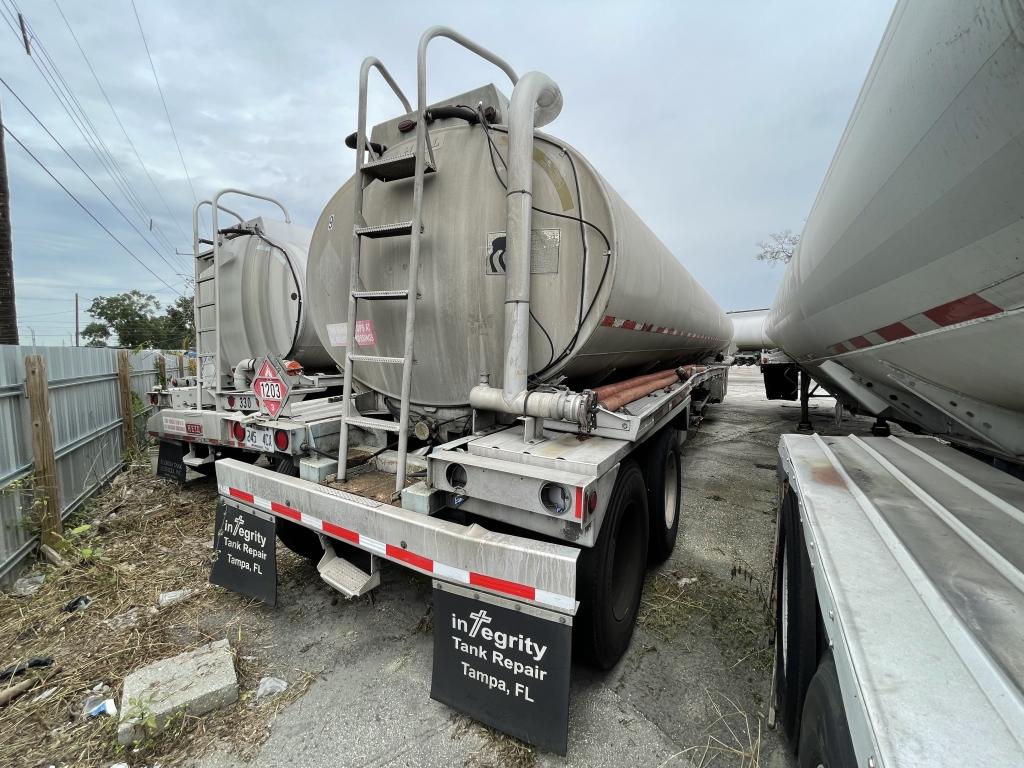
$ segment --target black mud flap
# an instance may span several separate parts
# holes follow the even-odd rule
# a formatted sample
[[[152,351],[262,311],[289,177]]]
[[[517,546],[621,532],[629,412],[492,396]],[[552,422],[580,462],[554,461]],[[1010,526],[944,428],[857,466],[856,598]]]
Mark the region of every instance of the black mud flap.
[[[569,688],[571,657],[571,617],[445,583],[435,581],[433,595],[434,648],[431,697],[479,721],[540,748],[565,756],[567,749]]]
[[[185,482],[187,468],[183,460],[185,452],[185,446],[182,442],[160,440],[156,475],[180,483]]]
[[[210,582],[239,593],[262,601],[276,607],[277,590],[276,569],[276,529],[274,517],[255,511],[244,510],[220,500],[217,507],[215,527],[214,560],[211,569]]]
[[[799,386],[798,367],[792,363],[775,363],[761,366],[767,400],[797,400]]]

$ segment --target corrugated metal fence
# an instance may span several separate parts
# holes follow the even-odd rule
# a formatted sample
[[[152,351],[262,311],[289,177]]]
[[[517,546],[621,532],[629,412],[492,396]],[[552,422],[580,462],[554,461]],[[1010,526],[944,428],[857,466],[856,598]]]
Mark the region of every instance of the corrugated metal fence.
[[[124,449],[116,348],[0,346],[0,582],[8,581],[18,565],[33,549],[37,540],[30,535],[27,523],[33,495],[27,487],[33,468],[30,410],[25,388],[25,356],[42,355],[47,369],[50,411],[62,519],[68,516],[122,467]],[[141,438],[144,434],[146,418],[151,408],[145,394],[157,383],[160,357],[164,357],[167,375],[178,374],[179,357],[156,350],[129,353],[131,389],[137,395],[135,424]]]

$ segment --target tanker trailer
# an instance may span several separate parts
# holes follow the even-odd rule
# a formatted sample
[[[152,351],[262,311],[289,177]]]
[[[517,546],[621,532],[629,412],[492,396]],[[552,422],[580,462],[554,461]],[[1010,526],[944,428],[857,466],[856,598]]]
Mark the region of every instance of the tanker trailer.
[[[368,58],[360,71],[358,127],[347,143],[356,150],[356,176],[328,202],[313,233],[308,271],[313,325],[345,376],[337,456],[297,454],[298,478],[226,458],[215,464],[221,505],[218,546],[233,552],[229,528],[269,526],[261,562],[273,561],[274,532],[288,531],[287,545],[317,560],[322,579],[350,598],[378,587],[381,563],[398,564],[434,579],[435,653],[431,696],[502,730],[564,754],[570,653],[601,668],[613,667],[630,643],[647,564],[668,558],[678,533],[682,445],[690,420],[725,395],[731,324],[714,301],[581,154],[560,139],[535,130],[558,116],[561,90],[539,71],[519,76],[507,62],[451,29],[436,27],[424,33],[418,50],[416,109],[377,59]],[[498,66],[513,84],[511,101],[492,84],[431,104],[426,101],[426,51],[434,38],[446,37]],[[369,72],[375,68],[403,106],[395,117],[367,130],[365,110]],[[212,580],[256,597],[276,594],[272,577],[235,569],[227,556],[215,564]],[[494,642],[500,637],[549,638],[541,658]]]
[[[762,351],[772,348],[773,344],[766,331],[766,325],[770,309],[765,309],[729,311],[727,315],[733,326],[732,341],[729,348],[729,353],[733,360],[733,364],[742,365],[750,365],[757,364],[761,359]]]
[[[873,436],[783,435],[779,448],[780,500],[777,554],[775,696],[770,718],[797,749],[800,765],[946,766],[958,756],[973,766],[1024,765],[1024,483],[1019,480],[1024,449],[1024,261],[1024,12],[1020,3],[995,0],[905,0],[897,4],[774,303],[768,333],[801,371],[805,428],[808,374],[846,403],[878,417]],[[932,437],[885,436],[887,419]]]
[[[273,436],[260,431],[247,434],[240,416],[258,411],[257,399],[250,388],[256,358],[271,354],[304,373],[292,401],[298,404],[305,394],[321,394],[333,383],[340,388],[341,381],[332,359],[320,343],[310,321],[305,273],[311,231],[292,223],[286,208],[275,199],[237,190],[222,190],[212,199],[197,203],[192,214],[196,296],[194,300],[197,376],[180,371],[148,395],[157,410],[149,419],[148,432],[160,441],[163,459],[157,469],[181,480],[187,467],[210,474],[217,455],[232,455],[253,461],[261,452],[275,453]],[[262,216],[246,219],[219,201],[228,194],[268,201],[281,209],[283,220]],[[215,240],[200,237],[200,211],[208,205],[212,213],[209,222]]]

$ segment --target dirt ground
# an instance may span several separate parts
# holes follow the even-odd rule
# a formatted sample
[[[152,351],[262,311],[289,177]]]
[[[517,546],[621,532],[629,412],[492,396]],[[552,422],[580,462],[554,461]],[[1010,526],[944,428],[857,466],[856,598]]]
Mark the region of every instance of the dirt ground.
[[[669,561],[648,576],[639,624],[628,653],[614,670],[600,674],[582,667],[573,668],[568,757],[540,753],[468,720],[429,698],[432,651],[429,578],[385,564],[381,587],[371,596],[348,602],[319,579],[313,566],[286,551],[280,554],[279,606],[274,610],[206,583],[213,524],[213,483],[199,481],[180,490],[151,478],[142,463],[91,504],[79,523],[89,525],[70,550],[68,567],[37,566],[47,579],[41,590],[27,599],[0,595],[0,657],[3,666],[31,656],[53,656],[55,668],[29,674],[50,676],[0,712],[0,765],[190,765],[208,768],[244,766],[724,766],[785,768],[793,762],[765,721],[772,653],[767,600],[775,526],[776,450],[779,435],[796,427],[797,404],[765,401],[756,367],[733,369],[727,403],[713,407],[685,446],[682,521],[677,549]],[[71,715],[94,686],[106,685],[118,705],[123,677],[140,665],[225,636],[231,641],[240,678],[241,701],[215,715],[179,722],[171,733],[131,751],[115,748],[113,718],[72,719]],[[258,701],[254,694],[260,677],[274,675],[290,682],[286,693]],[[835,432],[830,398],[815,401],[815,422],[820,432]],[[189,600],[162,611],[153,608],[161,591],[195,589]],[[94,601],[84,612],[62,612],[65,602],[86,592]],[[142,617],[129,628],[113,630],[108,622],[137,608]],[[844,420],[840,432],[867,432],[869,419]],[[51,687],[57,689],[42,702],[36,698]]]

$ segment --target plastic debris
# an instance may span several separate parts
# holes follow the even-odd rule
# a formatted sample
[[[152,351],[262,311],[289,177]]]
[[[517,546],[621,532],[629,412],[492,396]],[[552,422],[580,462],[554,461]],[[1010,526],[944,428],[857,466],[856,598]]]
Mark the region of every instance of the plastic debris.
[[[183,601],[187,599],[193,594],[194,590],[187,588],[161,593],[158,598],[158,608],[163,609]]]
[[[18,579],[15,583],[12,590],[12,594],[17,597],[24,597],[31,596],[40,589],[46,579],[42,573],[36,575],[23,577]]]
[[[92,600],[88,595],[82,595],[77,597],[64,606],[63,611],[66,612],[74,612],[84,610],[91,604]]]
[[[114,716],[117,714],[117,706],[112,698],[102,699],[100,697],[90,696],[86,701],[83,707],[83,713],[86,717],[93,718],[97,717],[101,715]]]
[[[134,626],[139,622],[140,616],[140,609],[136,607],[124,613],[112,617],[108,619],[103,620],[103,624],[115,632],[119,632]]]
[[[45,690],[33,698],[30,703],[34,704],[44,702],[53,696],[59,689],[58,687],[53,687]]]
[[[287,682],[279,678],[269,676],[261,678],[255,695],[258,699],[275,695],[284,692],[288,686]]]

